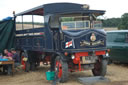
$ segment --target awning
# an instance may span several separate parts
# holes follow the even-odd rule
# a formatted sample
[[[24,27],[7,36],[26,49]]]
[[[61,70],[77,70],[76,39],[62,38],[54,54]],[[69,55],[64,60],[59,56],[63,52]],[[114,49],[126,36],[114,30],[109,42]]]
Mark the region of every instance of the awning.
[[[83,8],[84,4],[80,4],[70,3],[54,3],[50,4],[47,4],[39,6],[23,12],[16,14],[16,16],[27,15],[39,15],[43,16],[49,14],[58,14],[73,13],[93,13],[97,16],[102,15],[106,12],[103,10],[91,10]]]

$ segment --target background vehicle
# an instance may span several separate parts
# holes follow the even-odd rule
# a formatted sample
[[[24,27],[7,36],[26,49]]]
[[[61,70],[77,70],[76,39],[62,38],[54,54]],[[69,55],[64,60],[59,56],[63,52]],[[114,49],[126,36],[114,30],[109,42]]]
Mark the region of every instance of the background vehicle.
[[[27,61],[24,64],[24,60],[23,63],[26,67],[27,65],[26,70],[30,64],[30,69],[33,69],[39,62],[41,56],[41,59],[46,65],[49,61],[51,64],[51,68],[50,66],[51,71],[55,71],[60,82],[64,82],[68,80],[68,71],[73,72],[77,71],[90,70],[88,69],[92,70],[93,74],[96,76],[105,76],[107,67],[107,60],[108,56],[106,56],[107,51],[106,44],[106,34],[102,29],[101,31],[102,25],[101,21],[97,20],[97,17],[104,14],[105,12],[106,11],[98,10],[89,10],[89,6],[88,5],[69,3],[54,3],[52,4],[48,4],[39,6],[34,8],[20,13],[15,15],[14,14],[15,18],[21,16],[22,24],[22,29],[16,31],[16,47],[20,52],[22,56],[22,59]],[[36,15],[44,17],[44,27],[40,27],[36,28],[34,22],[34,16]],[[24,16],[30,16],[28,15],[32,15],[32,28],[30,29],[24,29],[24,20]],[[29,59],[24,59],[23,57],[27,57]]]
[[[107,32],[107,48],[110,49],[110,54],[109,52],[110,56],[110,60],[113,61],[117,61],[123,63],[128,63],[128,30],[120,30],[116,31],[111,31]]]

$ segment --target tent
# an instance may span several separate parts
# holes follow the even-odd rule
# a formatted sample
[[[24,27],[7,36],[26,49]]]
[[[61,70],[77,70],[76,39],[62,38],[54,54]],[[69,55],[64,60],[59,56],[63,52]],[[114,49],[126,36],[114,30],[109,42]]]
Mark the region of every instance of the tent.
[[[2,53],[4,49],[6,49],[11,50],[9,49],[14,48],[15,42],[15,21],[12,19],[8,19],[10,20],[6,20],[0,21],[0,53]]]

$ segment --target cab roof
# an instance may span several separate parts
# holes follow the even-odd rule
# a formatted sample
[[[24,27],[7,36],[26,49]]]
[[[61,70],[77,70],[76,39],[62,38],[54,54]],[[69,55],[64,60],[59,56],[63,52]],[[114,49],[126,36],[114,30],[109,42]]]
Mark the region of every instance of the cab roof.
[[[106,12],[103,10],[91,10],[83,8],[84,4],[69,3],[53,3],[49,4],[41,5],[40,6],[27,10],[17,14],[14,16],[28,15],[39,15],[43,16],[49,14],[58,14],[73,13],[85,13],[89,14],[92,13],[96,15],[97,16],[102,15]]]

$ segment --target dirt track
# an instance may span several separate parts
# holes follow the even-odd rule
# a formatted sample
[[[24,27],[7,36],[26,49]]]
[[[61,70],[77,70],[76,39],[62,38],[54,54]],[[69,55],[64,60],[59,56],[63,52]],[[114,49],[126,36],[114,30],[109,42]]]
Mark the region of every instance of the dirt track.
[[[39,68],[38,69],[38,70],[34,72],[30,72],[28,73],[21,71],[14,74],[16,75],[12,76],[14,77],[5,75],[0,75],[0,85],[51,85],[51,82],[48,82],[45,77],[45,73],[48,69],[48,67],[41,67]],[[128,85],[128,64],[127,66],[125,65],[118,65],[113,64],[108,66],[108,71],[106,77],[110,79],[111,81],[110,83],[106,83],[102,84],[104,83],[90,84],[93,85]],[[70,73],[69,80],[67,83],[62,83],[64,84],[60,83],[56,85],[82,85],[78,80],[77,78],[82,77],[88,77],[92,76],[92,75],[91,71],[86,71],[82,72]]]

